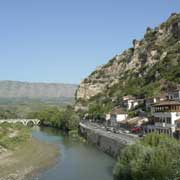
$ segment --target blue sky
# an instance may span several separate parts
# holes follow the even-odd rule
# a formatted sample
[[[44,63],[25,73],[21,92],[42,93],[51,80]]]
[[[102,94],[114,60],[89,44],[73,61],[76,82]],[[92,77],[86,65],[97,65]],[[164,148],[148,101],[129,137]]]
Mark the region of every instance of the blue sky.
[[[172,12],[180,12],[180,0],[0,0],[0,80],[13,80],[39,82],[53,82],[78,83],[99,65],[104,64],[115,55],[132,46],[132,40],[142,38],[147,26],[154,27],[158,25],[169,17]]]

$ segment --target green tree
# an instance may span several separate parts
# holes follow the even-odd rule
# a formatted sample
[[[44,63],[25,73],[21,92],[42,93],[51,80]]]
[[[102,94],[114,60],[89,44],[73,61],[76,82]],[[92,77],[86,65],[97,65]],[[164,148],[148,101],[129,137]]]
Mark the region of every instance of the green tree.
[[[118,160],[114,170],[114,174],[115,180],[175,180],[180,179],[180,143],[176,140],[172,138],[165,135],[160,135],[155,133],[148,135],[142,140],[133,145],[128,146],[123,150],[118,158]]]
[[[44,125],[53,127],[62,129],[67,131],[77,129],[79,124],[80,120],[79,116],[76,114],[71,106],[68,106],[64,109],[60,109],[52,107],[47,108],[42,110],[42,111],[30,113],[28,117],[31,118],[36,118],[40,120],[41,120],[41,124]]]

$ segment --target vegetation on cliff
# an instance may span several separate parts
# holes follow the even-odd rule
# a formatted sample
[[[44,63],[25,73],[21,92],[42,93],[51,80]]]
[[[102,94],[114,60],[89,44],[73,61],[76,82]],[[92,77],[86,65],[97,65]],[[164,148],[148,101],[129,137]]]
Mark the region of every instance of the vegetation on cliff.
[[[180,142],[170,137],[165,135],[153,133],[148,135],[141,141],[133,145],[127,147],[121,152],[114,170],[114,174],[115,180],[140,180],[138,179],[145,180],[175,180],[180,178]]]
[[[167,21],[163,23],[158,27],[154,29],[148,28],[142,40],[133,40],[133,47],[125,51],[120,55],[118,55],[113,58],[105,65],[99,68],[95,71],[81,83],[76,93],[76,107],[89,107],[90,104],[101,104],[102,106],[106,106],[110,103],[114,106],[121,103],[122,97],[126,95],[133,95],[139,98],[157,96],[162,93],[170,89],[175,87],[176,84],[180,83],[180,14],[173,13]]]

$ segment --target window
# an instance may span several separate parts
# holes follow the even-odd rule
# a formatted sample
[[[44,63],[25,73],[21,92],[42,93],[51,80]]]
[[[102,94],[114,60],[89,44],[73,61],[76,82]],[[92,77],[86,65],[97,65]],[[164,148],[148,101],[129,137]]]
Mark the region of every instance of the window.
[[[165,118],[163,118],[163,123],[165,123]]]
[[[176,92],[174,95],[174,98],[178,98],[179,96],[178,92],[177,94]]]
[[[155,122],[159,122],[160,121],[158,117],[155,117]]]
[[[168,117],[167,119],[167,123],[171,124],[171,118]]]

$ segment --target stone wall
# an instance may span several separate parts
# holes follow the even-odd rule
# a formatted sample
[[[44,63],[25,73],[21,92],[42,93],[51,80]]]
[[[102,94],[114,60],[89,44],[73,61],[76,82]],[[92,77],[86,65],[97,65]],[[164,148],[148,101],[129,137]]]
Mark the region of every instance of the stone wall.
[[[102,133],[86,126],[83,126],[81,123],[79,130],[81,135],[89,142],[96,146],[97,148],[110,155],[114,157],[118,157],[117,156],[122,149],[129,144],[132,144],[132,142],[128,142],[122,139],[124,138],[120,136],[119,134],[120,138],[115,138],[111,137],[108,133]],[[133,141],[135,142],[134,139]]]

